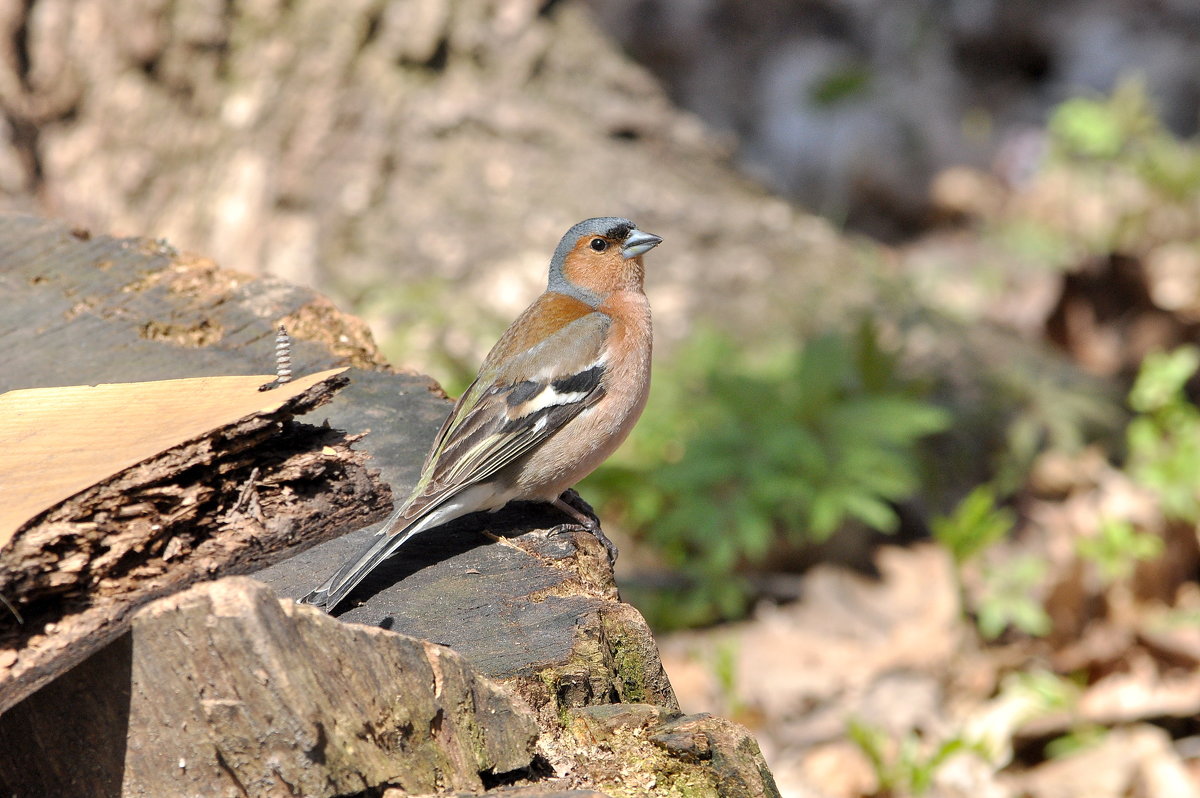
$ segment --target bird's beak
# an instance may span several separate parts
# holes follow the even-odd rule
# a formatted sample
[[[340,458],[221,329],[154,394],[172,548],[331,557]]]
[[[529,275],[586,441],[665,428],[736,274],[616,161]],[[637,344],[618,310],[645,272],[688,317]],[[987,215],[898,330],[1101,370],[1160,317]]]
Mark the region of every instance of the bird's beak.
[[[643,254],[662,242],[662,238],[655,235],[635,229],[629,233],[624,242],[621,251],[623,258],[628,260]]]

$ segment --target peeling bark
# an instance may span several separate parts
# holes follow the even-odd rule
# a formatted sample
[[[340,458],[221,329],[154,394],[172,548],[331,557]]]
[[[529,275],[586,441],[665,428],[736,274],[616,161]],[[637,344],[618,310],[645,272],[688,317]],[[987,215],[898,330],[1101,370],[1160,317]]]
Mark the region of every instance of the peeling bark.
[[[337,431],[293,422],[293,417],[324,404],[347,379],[335,376],[310,388],[272,412],[254,414],[133,466],[71,497],[25,523],[0,553],[0,590],[10,610],[0,617],[0,712],[124,631],[130,613],[145,602],[215,575],[252,571],[276,560],[296,544],[318,542],[381,517],[388,509],[388,493],[366,476],[367,455],[349,448],[356,438]]]

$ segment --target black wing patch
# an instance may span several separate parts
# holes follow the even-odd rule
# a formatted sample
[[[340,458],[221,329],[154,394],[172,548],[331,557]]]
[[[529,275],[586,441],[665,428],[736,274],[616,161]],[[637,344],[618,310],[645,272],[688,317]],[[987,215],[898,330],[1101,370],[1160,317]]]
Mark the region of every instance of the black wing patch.
[[[537,381],[524,381],[514,385],[506,396],[506,400],[509,407],[515,407],[527,401],[537,394],[544,388],[544,384]]]
[[[588,369],[578,373],[552,381],[551,386],[555,392],[561,394],[588,393],[597,388],[603,376],[605,370],[603,365],[597,364]],[[514,404],[510,396],[509,403]]]

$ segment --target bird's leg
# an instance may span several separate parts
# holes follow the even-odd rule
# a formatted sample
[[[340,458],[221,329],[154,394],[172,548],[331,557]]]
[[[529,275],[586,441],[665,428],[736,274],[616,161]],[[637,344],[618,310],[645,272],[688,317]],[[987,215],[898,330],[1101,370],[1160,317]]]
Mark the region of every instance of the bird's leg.
[[[553,506],[568,515],[603,545],[607,553],[610,566],[615,564],[618,554],[618,550],[615,544],[606,536],[597,520],[583,513],[567,502],[560,496],[552,502]],[[561,524],[547,531],[548,538],[566,531],[573,524]]]

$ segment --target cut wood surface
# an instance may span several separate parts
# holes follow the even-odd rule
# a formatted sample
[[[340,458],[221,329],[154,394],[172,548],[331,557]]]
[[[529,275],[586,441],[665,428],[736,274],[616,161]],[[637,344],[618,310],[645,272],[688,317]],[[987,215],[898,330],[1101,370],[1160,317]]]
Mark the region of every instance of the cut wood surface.
[[[268,376],[194,378],[163,381],[17,390],[0,395],[0,550],[10,541],[17,528],[37,514],[117,472],[186,441],[236,421],[253,412],[271,412],[310,387],[342,371],[337,369],[306,376],[266,392],[258,389],[275,378]]]

